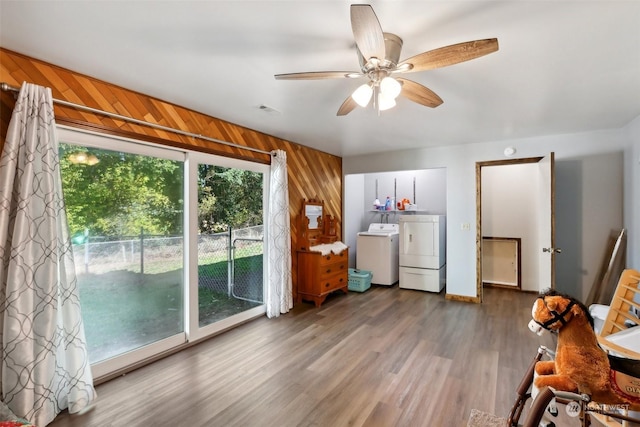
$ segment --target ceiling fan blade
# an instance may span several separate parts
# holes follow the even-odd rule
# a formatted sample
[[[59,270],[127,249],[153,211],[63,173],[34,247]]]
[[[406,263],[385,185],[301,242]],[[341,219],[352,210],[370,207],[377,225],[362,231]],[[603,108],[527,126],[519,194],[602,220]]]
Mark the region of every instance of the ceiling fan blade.
[[[343,116],[349,113],[355,109],[358,105],[353,99],[351,95],[350,94],[340,107],[337,113],[337,116]]]
[[[366,62],[373,57],[377,58],[382,62],[385,58],[385,44],[384,35],[380,24],[371,6],[362,4],[351,5],[351,24],[356,44]]]
[[[274,76],[276,79],[293,80],[322,79],[343,78],[356,78],[361,77],[364,75],[358,72],[342,71],[326,71],[322,72],[302,72],[298,73],[278,74]]]
[[[411,72],[421,71],[439,68],[478,58],[498,50],[498,42],[496,38],[491,39],[487,39],[465,42],[444,47],[422,53],[405,60],[398,64],[398,68],[402,69],[404,64],[410,64],[414,66],[406,71]]]
[[[402,89],[400,95],[405,97],[412,101],[422,105],[434,108],[443,103],[443,101],[436,93],[424,86],[411,80],[396,78],[402,85]]]

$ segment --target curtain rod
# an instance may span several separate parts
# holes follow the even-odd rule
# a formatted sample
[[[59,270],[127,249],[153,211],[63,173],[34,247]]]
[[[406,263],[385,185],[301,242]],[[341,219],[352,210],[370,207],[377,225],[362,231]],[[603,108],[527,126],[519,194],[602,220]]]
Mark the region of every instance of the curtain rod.
[[[229,142],[209,137],[199,134],[184,131],[166,126],[161,125],[105,111],[53,98],[53,102],[57,104],[82,110],[137,124],[154,128],[186,136],[204,140],[236,148],[269,155],[275,155],[275,152],[270,152]],[[2,91],[19,93],[21,89],[12,86],[4,82],[0,83],[0,88]]]

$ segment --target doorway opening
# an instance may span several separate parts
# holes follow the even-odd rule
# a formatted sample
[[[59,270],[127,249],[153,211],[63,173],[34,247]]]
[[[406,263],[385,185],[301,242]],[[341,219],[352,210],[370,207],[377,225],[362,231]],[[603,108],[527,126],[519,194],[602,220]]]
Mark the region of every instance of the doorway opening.
[[[486,259],[485,254],[495,257],[496,241],[500,241],[503,249],[512,246],[507,242],[517,242],[516,246],[520,255],[520,262],[517,253],[506,256],[506,270],[499,273],[510,277],[497,281],[523,291],[538,292],[545,288],[554,287],[555,240],[554,217],[554,192],[555,180],[553,170],[553,152],[548,156],[480,162],[476,162],[476,244],[477,262],[476,293],[477,302],[482,302],[483,284],[488,281],[493,282],[487,275],[495,275],[495,266],[499,270],[504,270],[503,266],[496,265],[493,260]]]

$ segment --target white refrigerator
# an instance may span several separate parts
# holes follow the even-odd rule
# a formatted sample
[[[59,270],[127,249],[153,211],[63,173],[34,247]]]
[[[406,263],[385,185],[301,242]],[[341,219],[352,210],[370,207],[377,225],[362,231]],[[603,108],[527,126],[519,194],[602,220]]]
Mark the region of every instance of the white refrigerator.
[[[399,278],[399,288],[412,289],[434,292],[439,292],[444,288],[446,279],[446,217],[442,215],[404,215],[400,217],[399,261],[400,265]]]

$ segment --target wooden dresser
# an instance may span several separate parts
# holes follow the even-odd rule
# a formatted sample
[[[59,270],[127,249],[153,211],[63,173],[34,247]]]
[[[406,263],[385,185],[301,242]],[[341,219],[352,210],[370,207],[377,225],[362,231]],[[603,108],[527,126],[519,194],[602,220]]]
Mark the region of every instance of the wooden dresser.
[[[348,248],[337,254],[332,253],[325,255],[319,252],[315,252],[300,250],[298,252],[298,301],[307,300],[313,301],[318,308],[328,295],[332,292],[339,290],[345,293],[348,291]]]
[[[348,247],[338,254],[330,253],[325,255],[317,251],[309,251],[310,247],[326,243],[333,243],[337,241],[335,221],[331,216],[325,213],[323,201],[313,200],[304,201],[300,219],[300,234],[298,238],[297,261],[297,303],[305,300],[314,302],[317,308],[321,305],[329,294],[337,290],[348,293]]]

